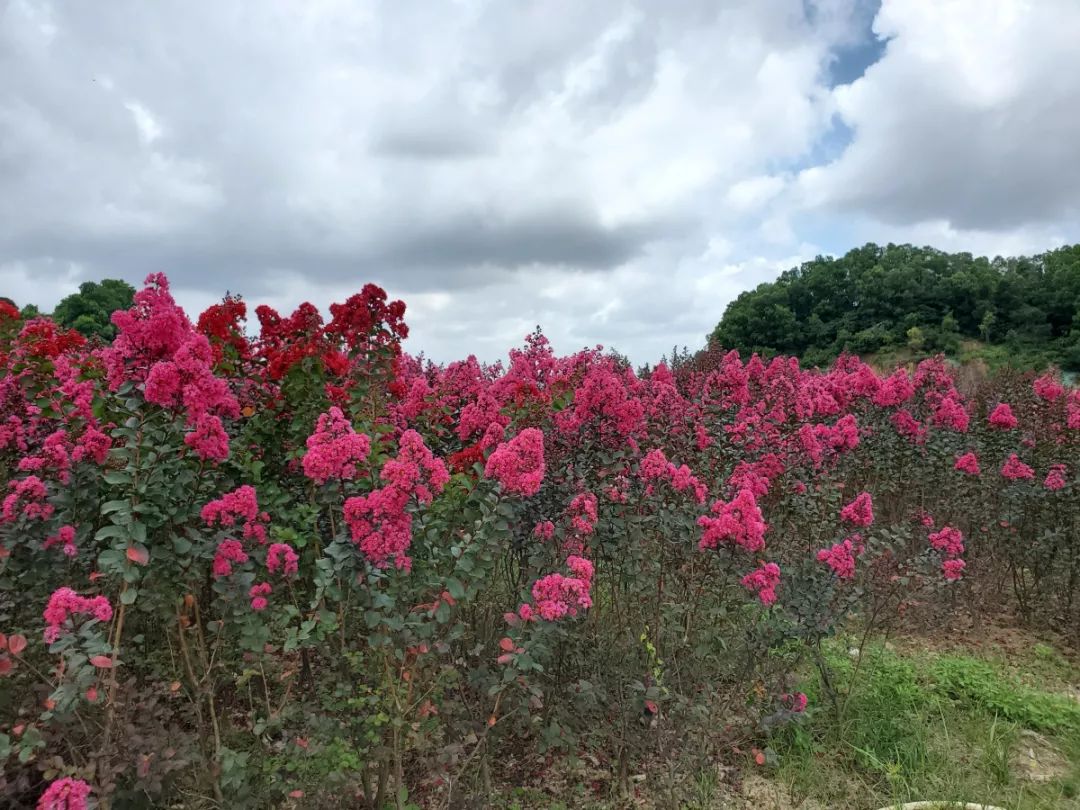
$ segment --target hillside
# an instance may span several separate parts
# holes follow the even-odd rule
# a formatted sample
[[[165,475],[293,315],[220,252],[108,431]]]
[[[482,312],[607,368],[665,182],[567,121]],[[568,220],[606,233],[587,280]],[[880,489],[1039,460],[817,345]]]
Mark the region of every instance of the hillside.
[[[730,303],[709,339],[724,347],[765,354],[795,354],[807,363],[826,364],[845,350],[862,355],[903,353],[917,355],[940,352],[953,356],[970,353],[972,345],[982,345],[979,355],[992,363],[1036,367],[1054,364],[1068,370],[1080,370],[1080,245],[1067,246],[1035,256],[991,259],[909,245],[880,246],[871,243],[839,257],[817,257],[746,293]]]

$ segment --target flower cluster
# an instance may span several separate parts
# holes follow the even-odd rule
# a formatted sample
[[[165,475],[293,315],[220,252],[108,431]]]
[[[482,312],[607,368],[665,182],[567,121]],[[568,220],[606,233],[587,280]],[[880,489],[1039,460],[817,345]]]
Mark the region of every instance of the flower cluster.
[[[729,543],[739,547],[750,553],[757,553],[765,547],[764,537],[767,527],[754,494],[748,489],[743,489],[729,502],[718,500],[713,503],[711,509],[712,515],[701,516],[698,520],[698,525],[704,529],[699,542],[700,550],[715,549],[722,543]]]
[[[639,471],[642,479],[647,482],[658,481],[666,481],[678,492],[690,491],[699,504],[705,503],[708,493],[705,484],[696,477],[687,465],[678,466],[668,460],[662,450],[655,449],[648,452],[641,462]]]
[[[91,786],[83,780],[67,777],[52,781],[38,800],[37,810],[87,810],[91,790]]]
[[[874,522],[873,505],[870,493],[863,491],[853,501],[845,505],[841,511],[841,519],[845,522],[858,527],[868,527]]]
[[[65,624],[69,619],[79,615],[88,615],[101,622],[110,621],[113,611],[108,599],[104,596],[84,597],[67,587],[61,587],[51,594],[43,614],[46,624],[44,635],[45,641],[51,644],[65,633]]]
[[[339,407],[334,406],[318,417],[315,431],[306,441],[307,450],[302,461],[304,474],[318,484],[324,484],[331,480],[353,480],[357,475],[357,466],[367,458],[371,449],[370,439],[364,434],[356,432]]]
[[[1012,481],[1033,479],[1035,474],[1033,468],[1021,461],[1016,453],[1012,453],[1003,465],[1001,469],[1001,475],[1005,478]]]
[[[488,458],[485,468],[485,475],[498,481],[504,491],[528,497],[539,492],[545,474],[544,451],[544,433],[536,428],[526,428],[508,442],[500,444]]]
[[[767,563],[759,568],[744,576],[741,580],[741,584],[749,590],[756,592],[758,597],[763,605],[768,606],[774,604],[777,598],[776,589],[780,582],[781,575],[779,566],[774,563]]]
[[[274,543],[269,546],[267,554],[266,566],[269,573],[274,574],[280,570],[283,576],[289,576],[298,573],[299,558],[295,551],[290,545],[282,543]]]
[[[408,430],[400,437],[398,457],[385,463],[380,475],[387,485],[365,495],[349,498],[344,505],[344,518],[350,529],[352,539],[367,559],[374,565],[382,567],[392,562],[397,568],[408,570],[412,565],[407,553],[412,541],[412,514],[406,510],[412,498],[421,503],[428,503],[440,492],[449,480],[449,474],[443,462],[432,454],[416,431]]]
[[[240,527],[240,534],[245,539],[255,539],[261,546],[267,542],[267,525],[270,515],[259,509],[256,490],[251,485],[244,485],[210,502],[203,507],[200,514],[203,521],[209,526],[219,526],[229,531],[236,527]]]
[[[849,538],[835,544],[827,549],[820,549],[816,555],[816,559],[831,568],[835,575],[841,579],[850,579],[854,577],[856,564],[852,540]]]

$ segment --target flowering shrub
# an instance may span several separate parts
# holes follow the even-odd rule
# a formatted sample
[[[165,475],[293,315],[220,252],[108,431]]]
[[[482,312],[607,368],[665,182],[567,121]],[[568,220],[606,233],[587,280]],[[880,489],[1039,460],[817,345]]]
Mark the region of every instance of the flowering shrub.
[[[842,357],[828,372],[711,349],[680,365],[638,373],[598,348],[559,358],[539,332],[494,367],[470,359],[439,367],[402,353],[405,307],[372,285],[331,310],[329,323],[308,303],[288,317],[258,306],[258,336],[245,334],[246,304],[233,295],[192,322],[171,297],[167,279],[154,274],[128,310],[115,313],[116,340],[108,347],[0,307],[0,452],[4,457],[0,519],[0,594],[0,659],[0,789],[27,807],[176,803],[197,795],[218,806],[265,807],[299,796],[346,790],[362,806],[376,808],[481,788],[504,750],[537,757],[594,752],[625,783],[632,759],[716,706],[738,705],[747,732],[799,719],[808,697],[792,691],[791,674],[806,657],[822,668],[821,639],[844,629],[902,622],[912,610],[951,610],[956,594],[1009,593],[1027,619],[1080,627],[1080,555],[1075,463],[1080,437],[1080,393],[1055,378],[1004,374],[963,391],[941,359],[880,375],[856,358]]]

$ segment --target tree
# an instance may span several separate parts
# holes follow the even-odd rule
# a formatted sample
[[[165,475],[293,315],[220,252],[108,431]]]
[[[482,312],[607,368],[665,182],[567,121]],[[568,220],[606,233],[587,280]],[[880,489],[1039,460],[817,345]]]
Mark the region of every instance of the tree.
[[[86,282],[81,285],[78,293],[67,296],[57,306],[52,317],[58,324],[74,329],[87,337],[96,337],[105,341],[110,341],[115,337],[116,331],[110,319],[114,311],[128,308],[132,305],[134,290],[132,286],[122,280],[106,279],[101,282]]]
[[[1035,256],[1010,258],[977,258],[968,253],[952,254],[926,247],[868,244],[839,257],[819,257],[783,272],[775,282],[765,283],[731,301],[710,338],[716,344],[745,353],[791,353],[808,362],[826,364],[846,349],[864,353],[906,345],[918,352],[958,352],[965,339],[981,339],[986,343],[1010,346],[1009,361],[1027,366],[1061,362],[1068,368],[1077,368],[1074,333],[1080,326],[1076,310],[1080,300],[1080,245],[1061,248]]]

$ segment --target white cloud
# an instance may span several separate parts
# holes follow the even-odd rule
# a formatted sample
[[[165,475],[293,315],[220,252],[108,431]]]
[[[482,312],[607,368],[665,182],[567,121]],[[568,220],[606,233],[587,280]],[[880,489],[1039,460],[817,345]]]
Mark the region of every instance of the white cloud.
[[[472,352],[493,361],[540,323],[563,351],[604,342],[645,363],[676,344],[700,345],[732,297],[802,260],[874,240],[928,242],[947,249],[1026,253],[1079,237],[1075,206],[1080,197],[1080,7],[1070,0],[1030,3],[885,1],[873,25],[890,42],[882,59],[851,85],[828,87],[833,63],[864,42],[874,0],[693,0],[677,3],[551,0],[509,4],[483,0],[437,5],[325,2],[278,5],[122,1],[94,6],[13,0],[0,13],[0,282],[14,297],[50,306],[82,280],[166,271],[185,306],[199,309],[229,290],[288,310],[306,298],[324,308],[373,280],[409,303],[410,349],[445,361]],[[835,144],[837,119],[852,130],[851,144]],[[826,150],[835,161],[812,166]]]

